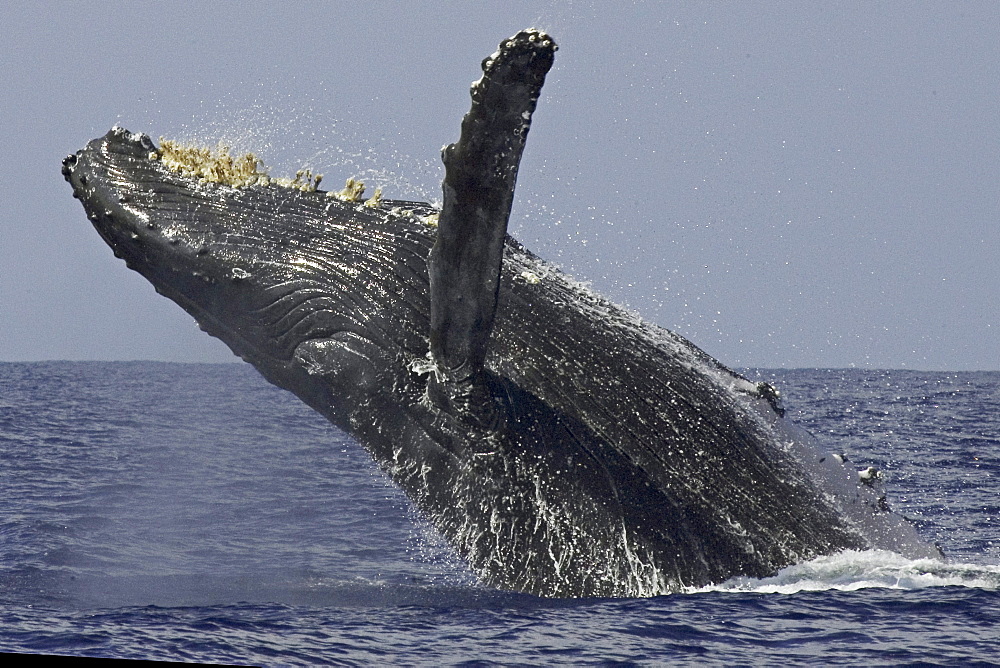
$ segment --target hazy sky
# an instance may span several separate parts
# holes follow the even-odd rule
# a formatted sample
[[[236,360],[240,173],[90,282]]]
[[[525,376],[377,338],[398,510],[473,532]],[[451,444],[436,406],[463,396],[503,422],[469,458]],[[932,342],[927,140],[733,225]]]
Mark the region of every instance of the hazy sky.
[[[519,3],[505,2],[364,3],[316,2],[94,2],[4,3],[0,11],[0,147],[0,360],[81,359],[236,360],[224,345],[199,331],[189,316],[115,258],[91,227],[60,173],[61,159],[116,124],[156,136],[191,138],[257,151],[277,176],[308,165],[326,176],[325,186],[359,174],[390,197],[440,199],[440,147],[456,139],[481,62],[502,39],[529,25],[547,29],[561,46],[532,123],[510,230],[530,248],[651,320],[679,332],[730,366],[817,367],[868,366],[943,370],[1000,369],[1000,38],[1000,2],[959,2]]]

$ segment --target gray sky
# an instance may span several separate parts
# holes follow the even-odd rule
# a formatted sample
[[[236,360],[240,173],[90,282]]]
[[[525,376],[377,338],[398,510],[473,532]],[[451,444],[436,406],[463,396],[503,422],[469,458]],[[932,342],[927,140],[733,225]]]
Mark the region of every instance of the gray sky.
[[[60,160],[115,124],[153,135],[216,141],[259,152],[276,176],[309,166],[325,175],[327,187],[357,174],[392,197],[440,199],[440,147],[455,140],[481,60],[504,38],[529,25],[547,29],[561,46],[532,123],[510,229],[521,241],[599,291],[684,335],[729,366],[818,367],[861,366],[944,370],[1000,369],[1000,113],[1000,2],[926,2],[585,3],[581,2],[265,3],[207,2],[4,3],[0,11],[0,146],[0,360],[81,359],[235,360],[224,345],[199,331],[189,316],[116,259],[91,227],[60,173]]]

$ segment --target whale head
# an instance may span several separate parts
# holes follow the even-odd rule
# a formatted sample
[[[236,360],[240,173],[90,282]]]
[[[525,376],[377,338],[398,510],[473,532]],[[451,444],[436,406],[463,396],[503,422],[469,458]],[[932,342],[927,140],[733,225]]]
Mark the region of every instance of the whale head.
[[[178,303],[209,333],[225,341],[235,353],[261,370],[267,378],[286,384],[314,380],[325,386],[334,382],[344,405],[344,386],[354,393],[384,381],[366,356],[423,358],[427,354],[428,307],[426,258],[433,241],[433,229],[422,219],[435,210],[418,203],[386,202],[373,206],[273,183],[251,189],[207,181],[178,173],[159,158],[160,150],[148,136],[116,128],[64,161],[63,171],[95,227],[117,256],[150,281],[158,292]],[[336,369],[323,365],[336,361]]]

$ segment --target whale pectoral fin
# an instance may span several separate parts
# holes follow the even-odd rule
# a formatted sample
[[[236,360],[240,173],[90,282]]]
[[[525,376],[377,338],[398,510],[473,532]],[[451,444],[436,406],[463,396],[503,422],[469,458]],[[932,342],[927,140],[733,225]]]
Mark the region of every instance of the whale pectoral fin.
[[[439,220],[436,241],[428,259],[431,305],[430,350],[437,369],[428,386],[428,396],[440,407],[477,422],[490,421],[496,410],[482,374],[496,309],[503,250],[518,168],[536,102],[557,48],[551,38],[539,31],[528,29],[502,42],[497,52],[483,62],[483,77],[471,87],[472,107],[463,119],[460,141],[443,148],[442,157],[447,172],[443,184],[443,205]]]

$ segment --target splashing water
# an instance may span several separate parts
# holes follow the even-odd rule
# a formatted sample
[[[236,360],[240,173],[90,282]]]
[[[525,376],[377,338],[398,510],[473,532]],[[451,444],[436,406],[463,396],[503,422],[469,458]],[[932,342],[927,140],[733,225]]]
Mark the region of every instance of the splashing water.
[[[787,567],[772,577],[758,579],[743,577],[733,578],[719,585],[688,589],[686,593],[721,592],[747,592],[792,594],[805,591],[852,591],[869,588],[882,588],[912,590],[934,587],[958,586],[994,590],[1000,588],[1000,566],[942,562],[931,559],[907,559],[895,553],[879,550],[847,551]]]

